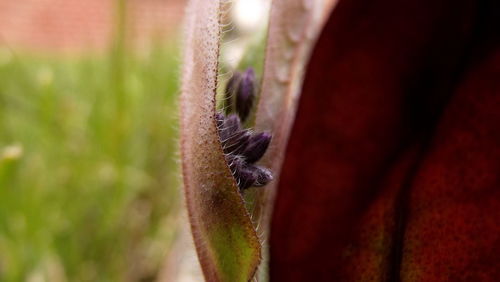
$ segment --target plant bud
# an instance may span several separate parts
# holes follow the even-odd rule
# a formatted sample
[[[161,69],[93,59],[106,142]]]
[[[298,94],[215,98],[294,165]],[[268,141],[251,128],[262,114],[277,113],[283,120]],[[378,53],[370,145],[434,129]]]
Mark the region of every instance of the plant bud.
[[[270,182],[273,178],[272,174],[270,170],[266,168],[258,166],[255,166],[255,176],[256,180],[254,181],[253,186],[260,187],[265,185]]]
[[[250,139],[249,143],[245,149],[242,153],[248,163],[254,163],[260,159],[263,156],[267,149],[271,140],[272,136],[270,133],[264,132],[260,132],[262,133],[254,134]]]
[[[237,86],[236,97],[236,111],[239,115],[243,123],[248,117],[252,108],[255,95],[255,74],[253,68],[248,68],[241,76],[241,80]]]
[[[225,117],[223,122],[221,126],[219,128],[219,134],[222,142],[224,143],[237,133],[239,131],[242,129],[240,120],[238,116],[234,114],[230,114],[229,116]]]
[[[237,89],[240,83],[242,76],[241,72],[235,71],[233,75],[229,80],[226,85],[224,96],[223,104],[224,110],[225,113],[228,114],[233,111],[233,105],[234,97],[236,94]]]

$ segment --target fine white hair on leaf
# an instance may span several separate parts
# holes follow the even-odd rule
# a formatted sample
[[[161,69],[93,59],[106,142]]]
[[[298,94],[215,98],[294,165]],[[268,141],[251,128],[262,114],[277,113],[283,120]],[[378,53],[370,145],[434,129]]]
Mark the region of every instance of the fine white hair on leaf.
[[[260,261],[260,243],[245,207],[236,182],[226,161],[214,118],[216,107],[216,93],[219,77],[219,59],[221,35],[226,26],[221,23],[225,5],[229,1],[207,0],[189,0],[186,15],[183,55],[183,63],[181,83],[181,131],[181,155],[185,197],[193,236],[200,263],[207,281],[247,281],[252,278]]]

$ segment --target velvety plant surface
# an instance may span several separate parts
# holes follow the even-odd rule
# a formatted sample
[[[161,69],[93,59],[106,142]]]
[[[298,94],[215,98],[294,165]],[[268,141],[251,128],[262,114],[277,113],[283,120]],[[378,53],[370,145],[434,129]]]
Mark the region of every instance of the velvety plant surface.
[[[270,281],[496,281],[500,275],[500,130],[500,41],[499,31],[500,7],[496,1],[404,0],[340,0],[322,32],[307,69],[301,98],[282,169],[271,227],[270,250]]]

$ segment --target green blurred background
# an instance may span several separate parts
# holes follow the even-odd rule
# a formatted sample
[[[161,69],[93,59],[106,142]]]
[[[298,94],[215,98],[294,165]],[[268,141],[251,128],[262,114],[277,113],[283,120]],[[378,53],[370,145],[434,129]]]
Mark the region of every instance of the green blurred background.
[[[101,46],[89,46],[76,40],[67,44],[57,44],[57,34],[60,30],[46,31],[46,42],[16,35],[12,23],[0,20],[0,195],[0,281],[149,281],[157,279],[179,233],[180,182],[177,158],[177,105],[179,63],[178,26],[182,13],[176,8],[174,16],[166,6],[165,17],[178,23],[167,31],[151,36],[143,34],[138,40],[129,29],[139,25],[135,21],[148,21],[148,14],[138,16],[127,11],[138,11],[127,6],[129,1],[110,1],[109,12],[109,35],[103,37]],[[39,5],[43,2],[0,0],[0,10],[20,11],[19,5]],[[56,19],[50,14],[39,25],[50,26],[58,19],[60,26],[70,25],[73,19],[64,15]],[[66,13],[54,6],[63,4],[48,1],[44,2],[53,14]],[[170,3],[155,1],[157,6]],[[184,1],[174,1],[177,7]],[[39,36],[35,28],[32,37]],[[136,46],[137,41],[146,46]],[[17,20],[18,14],[11,17]],[[136,1],[133,5],[142,5]]]
[[[193,246],[183,206],[178,151],[178,92],[181,56],[181,37],[185,0],[0,0],[0,282],[129,281],[171,281],[182,282],[203,281]],[[234,70],[252,66],[260,73],[263,60],[268,0],[233,0],[224,8],[227,12],[221,55],[221,88]]]

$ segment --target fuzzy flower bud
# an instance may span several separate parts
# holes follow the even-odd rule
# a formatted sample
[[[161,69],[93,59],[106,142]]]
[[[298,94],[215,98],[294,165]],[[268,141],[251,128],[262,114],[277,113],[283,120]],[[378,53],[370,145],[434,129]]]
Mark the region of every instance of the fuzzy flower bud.
[[[240,118],[235,114],[231,114],[227,116],[221,113],[216,113],[215,117],[220,138],[228,165],[239,187],[242,191],[252,186],[258,187],[263,186],[273,179],[271,171],[266,168],[254,165],[264,154],[268,146],[272,135],[266,132],[258,133],[253,133],[249,130],[242,127]]]
[[[236,110],[240,117],[243,122],[247,119],[249,115],[252,108],[255,95],[255,82],[256,84],[255,74],[253,68],[249,67],[241,76],[240,82],[237,88],[236,93]]]

